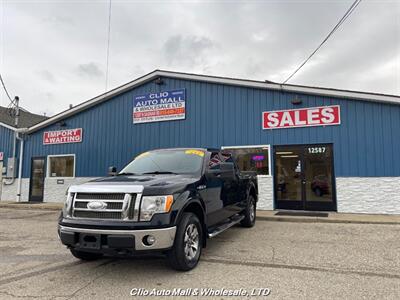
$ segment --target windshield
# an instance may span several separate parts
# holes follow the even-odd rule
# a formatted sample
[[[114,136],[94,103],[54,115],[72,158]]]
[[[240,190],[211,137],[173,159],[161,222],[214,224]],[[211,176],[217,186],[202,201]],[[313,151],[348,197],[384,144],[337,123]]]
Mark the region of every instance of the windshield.
[[[190,174],[197,173],[201,171],[204,155],[204,151],[192,149],[184,149],[180,150],[159,150],[146,152],[139,155],[122,170],[119,174],[122,175],[127,174],[125,175],[158,174]]]

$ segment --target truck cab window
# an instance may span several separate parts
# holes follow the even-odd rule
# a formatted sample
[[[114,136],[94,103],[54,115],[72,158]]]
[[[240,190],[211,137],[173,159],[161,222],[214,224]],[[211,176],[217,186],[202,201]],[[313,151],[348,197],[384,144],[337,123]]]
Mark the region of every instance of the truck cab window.
[[[230,153],[224,152],[212,152],[209,162],[209,169],[216,170],[216,169],[220,169],[220,164],[224,162],[233,162],[232,156]]]

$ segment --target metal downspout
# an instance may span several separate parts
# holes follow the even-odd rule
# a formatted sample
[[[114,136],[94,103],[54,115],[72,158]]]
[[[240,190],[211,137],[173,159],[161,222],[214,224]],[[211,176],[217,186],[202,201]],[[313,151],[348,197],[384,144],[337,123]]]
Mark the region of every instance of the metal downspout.
[[[19,202],[21,201],[21,194],[22,176],[23,157],[24,145],[24,139],[17,136],[17,137],[20,141],[20,145],[19,160],[18,177],[17,188],[17,192],[16,201]]]

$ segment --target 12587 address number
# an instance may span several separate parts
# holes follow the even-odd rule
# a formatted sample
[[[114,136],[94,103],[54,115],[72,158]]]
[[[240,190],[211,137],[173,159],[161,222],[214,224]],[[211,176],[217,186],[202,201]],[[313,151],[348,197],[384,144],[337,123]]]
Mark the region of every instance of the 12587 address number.
[[[312,147],[308,148],[308,153],[315,154],[321,153],[325,153],[326,151],[326,147]]]

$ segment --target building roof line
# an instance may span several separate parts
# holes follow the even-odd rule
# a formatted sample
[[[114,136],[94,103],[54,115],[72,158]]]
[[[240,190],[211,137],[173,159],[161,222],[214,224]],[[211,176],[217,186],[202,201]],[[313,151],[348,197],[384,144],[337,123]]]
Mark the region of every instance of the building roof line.
[[[113,97],[131,89],[135,87],[143,84],[151,80],[155,77],[160,76],[155,74],[157,74],[158,70],[156,70],[132,81],[122,85],[107,92],[99,95],[95,97],[81,103],[74,107],[59,113],[42,122],[39,123],[29,128],[28,133],[31,133],[65,118],[75,114],[108,100]]]
[[[307,93],[312,93],[318,91],[322,95],[330,92],[328,91],[347,93],[347,98],[359,98],[364,100],[381,101],[376,97],[386,97],[387,102],[400,103],[400,96],[396,95],[379,93],[359,91],[339,89],[334,88],[318,87],[300,85],[276,83],[267,80],[263,81],[227,77],[223,77],[208,75],[202,75],[189,73],[185,73],[162,70],[156,70],[159,72],[168,73],[163,76],[182,78],[185,79],[194,78],[199,81],[204,81],[229,84],[234,85],[239,85],[243,86],[264,88],[268,89],[298,92],[303,92],[307,89]]]
[[[7,128],[14,130],[18,128],[23,128],[30,127],[42,121],[47,119],[47,117],[40,115],[32,113],[20,107],[19,112],[19,116],[18,127],[15,123],[15,115],[11,114],[10,110],[15,110],[12,108],[1,106],[0,106],[0,122],[10,127]]]
[[[13,131],[15,131],[18,129],[14,127],[9,125],[2,122],[0,122],[0,126],[4,127]]]
[[[213,83],[254,88],[266,89],[283,91],[297,93],[302,93],[343,98],[347,98],[355,100],[400,104],[400,96],[365,92],[316,87],[287,84],[273,83],[269,81],[261,81],[204,75],[176,72],[164,70],[156,70],[134,80],[88,100],[74,107],[59,113],[33,126],[29,127],[28,132],[29,134],[54,123],[108,100],[113,97],[145,83],[159,77],[164,77]]]

